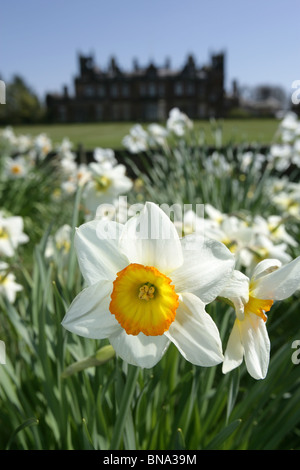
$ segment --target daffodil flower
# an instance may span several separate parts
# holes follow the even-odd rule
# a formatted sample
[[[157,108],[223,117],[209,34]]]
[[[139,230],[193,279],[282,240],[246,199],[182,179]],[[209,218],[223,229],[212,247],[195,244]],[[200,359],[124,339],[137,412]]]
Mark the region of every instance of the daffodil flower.
[[[5,165],[4,172],[8,178],[16,179],[18,178],[22,178],[26,176],[28,172],[28,165],[24,157],[20,156],[14,157],[16,158],[7,157],[5,161]]]
[[[12,216],[8,217],[0,210],[0,255],[3,256],[10,257],[14,256],[16,250],[19,244],[23,244],[29,241],[28,235],[23,232],[23,227],[24,225],[22,216]]]
[[[231,300],[235,308],[236,318],[228,341],[223,364],[223,372],[226,373],[239,366],[245,357],[245,364],[250,375],[256,379],[262,379],[266,377],[269,365],[270,355],[270,342],[266,326],[267,318],[266,312],[269,312],[274,302],[288,298],[300,287],[300,256],[286,265],[282,266],[280,261],[275,259],[266,259],[257,264],[250,279],[239,271],[234,271],[231,281],[220,296]]]
[[[45,257],[52,260],[56,256],[63,260],[67,260],[71,244],[72,226],[65,224],[59,228],[56,232],[54,236],[49,238],[47,242],[45,253]]]
[[[0,261],[0,297],[6,298],[10,303],[14,303],[16,299],[17,292],[21,291],[23,289],[21,285],[15,282],[15,275],[9,271],[9,266],[7,263]]]
[[[88,169],[90,172],[90,178],[84,189],[83,198],[85,207],[95,216],[99,204],[112,203],[117,196],[127,193],[132,187],[133,184],[130,178],[126,176],[126,168],[122,163],[115,166],[107,165],[103,163],[93,162],[89,164]]]
[[[84,224],[76,230],[75,243],[80,269],[88,285],[73,301],[61,324],[69,331],[88,338],[101,339],[108,338],[117,355],[130,364],[146,368],[153,367],[162,357],[172,341],[185,359],[194,364],[202,366],[213,366],[223,361],[223,354],[219,332],[213,320],[205,310],[205,304],[214,300],[229,281],[234,268],[234,257],[223,244],[216,241],[208,240],[200,244],[196,237],[180,239],[174,225],[163,211],[153,203],[146,203],[139,215],[134,216],[123,225],[112,221],[103,221],[95,220]]]

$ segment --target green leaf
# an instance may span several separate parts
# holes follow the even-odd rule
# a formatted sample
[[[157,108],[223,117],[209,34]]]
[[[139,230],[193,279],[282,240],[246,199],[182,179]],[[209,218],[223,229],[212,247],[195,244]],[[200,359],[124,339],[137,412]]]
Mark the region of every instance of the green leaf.
[[[241,424],[242,420],[236,420],[231,423],[227,426],[220,432],[217,435],[206,447],[206,450],[218,450],[225,443],[226,439],[232,435],[233,433],[238,427]]]
[[[231,378],[228,395],[227,411],[226,420],[227,424],[230,415],[234,407],[237,397],[239,390],[240,377],[240,373],[239,368],[238,368],[231,372]]]
[[[110,449],[113,450],[118,450],[120,445],[123,433],[124,428],[133,397],[139,372],[139,368],[134,366],[129,365],[126,380],[125,386],[117,417],[114,428]]]
[[[28,427],[34,426],[39,424],[39,420],[35,418],[30,418],[27,420],[15,429],[9,440],[7,445],[6,450],[9,450],[10,447],[17,434],[24,429]]]
[[[87,427],[86,419],[84,418],[82,418],[83,427],[84,431],[84,435],[87,440],[87,447],[92,450],[95,450],[92,440],[91,436]]]

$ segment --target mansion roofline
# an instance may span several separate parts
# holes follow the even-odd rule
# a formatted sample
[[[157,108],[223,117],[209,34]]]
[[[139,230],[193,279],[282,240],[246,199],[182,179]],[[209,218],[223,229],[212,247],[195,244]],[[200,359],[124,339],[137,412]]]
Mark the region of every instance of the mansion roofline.
[[[131,71],[124,71],[119,67],[115,58],[111,58],[108,68],[104,70],[96,66],[92,56],[78,55],[79,73],[74,80],[74,95],[71,95],[65,86],[62,94],[47,94],[46,99],[49,120],[53,122],[85,122],[108,121],[164,121],[172,108],[177,107],[192,119],[223,116],[224,109],[224,54],[220,53],[211,56],[209,64],[198,68],[193,56],[189,55],[185,63],[181,69],[177,70],[172,69],[168,61],[161,67],[156,66],[151,62],[147,67],[140,67],[136,60]]]

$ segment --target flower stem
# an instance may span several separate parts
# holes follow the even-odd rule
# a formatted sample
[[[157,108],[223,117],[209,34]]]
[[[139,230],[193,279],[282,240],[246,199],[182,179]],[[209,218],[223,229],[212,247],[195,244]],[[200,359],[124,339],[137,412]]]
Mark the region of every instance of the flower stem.
[[[119,411],[115,425],[111,442],[110,450],[118,450],[120,445],[121,440],[126,421],[131,404],[135,389],[139,371],[139,368],[134,366],[128,365],[128,370],[124,392],[121,402]]]

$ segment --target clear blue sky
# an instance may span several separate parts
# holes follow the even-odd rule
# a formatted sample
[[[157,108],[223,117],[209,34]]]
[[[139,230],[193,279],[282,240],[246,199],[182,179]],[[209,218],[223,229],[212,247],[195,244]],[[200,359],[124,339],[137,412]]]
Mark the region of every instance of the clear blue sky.
[[[188,54],[192,53],[199,65],[208,63],[211,53],[226,51],[226,89],[235,77],[241,85],[252,85],[265,83],[282,86],[289,93],[293,80],[300,80],[300,1],[290,0],[106,0],[0,0],[0,75],[8,82],[16,72],[23,76],[31,87],[42,97],[48,91],[61,91],[63,84],[71,85],[78,70],[77,53],[87,54],[92,53],[98,66],[105,68],[112,54],[116,57],[121,68],[131,69],[134,57],[144,66],[151,60],[161,66],[169,56],[173,68],[182,66]]]

